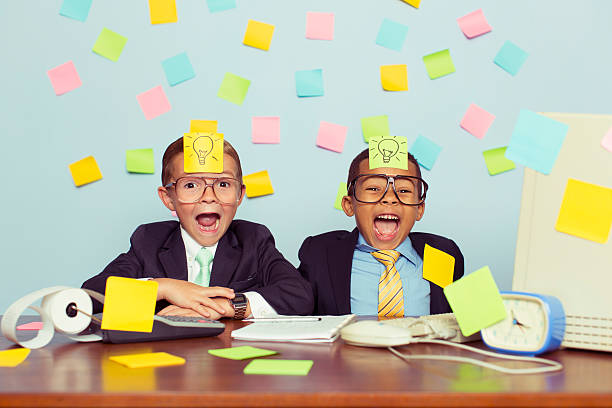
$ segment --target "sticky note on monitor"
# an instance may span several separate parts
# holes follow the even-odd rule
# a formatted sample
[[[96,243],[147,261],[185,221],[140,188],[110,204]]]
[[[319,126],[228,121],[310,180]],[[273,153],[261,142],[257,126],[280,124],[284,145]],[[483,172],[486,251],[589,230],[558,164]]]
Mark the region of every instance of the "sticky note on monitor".
[[[235,8],[236,8],[236,0],[207,0],[207,5],[210,12],[213,13],[229,10]]]
[[[407,139],[401,136],[376,136],[369,139],[369,168],[372,169],[384,167],[394,168],[408,170]]]
[[[75,186],[79,187],[86,184],[102,179],[102,175],[100,170],[94,157],[93,156],[89,156],[69,165],[69,169],[71,173]]]
[[[272,144],[276,144],[280,143],[280,117],[252,117],[252,143]]]
[[[247,28],[243,40],[243,44],[256,48],[268,51],[272,40],[274,29],[274,25],[248,19]]]
[[[218,124],[216,120],[190,120],[190,128],[189,132],[192,133],[198,132],[209,133],[217,133]]]
[[[298,97],[307,97],[322,96],[324,93],[322,69],[315,69],[311,70],[306,70],[296,71],[295,76],[296,92]]]
[[[176,365],[180,365],[185,364],[186,360],[183,358],[164,352],[155,352],[153,353],[145,353],[113,356],[109,357],[110,360],[123,365],[129,368],[137,368],[156,367]]]
[[[150,18],[151,24],[173,23],[178,21],[176,6],[176,0],[149,0],[149,4]]]
[[[348,130],[347,126],[321,121],[316,141],[316,145],[325,149],[337,152],[342,152]]]
[[[345,182],[340,182],[337,192],[336,198],[334,204],[334,208],[335,208],[342,211],[343,210],[342,206],[341,202],[342,204],[343,197],[348,195],[347,187],[347,183]]]
[[[424,249],[423,262],[423,278],[443,288],[444,288],[453,282],[455,259],[454,257],[438,249],[426,244]]]
[[[171,110],[171,106],[161,85],[159,85],[149,90],[137,95],[137,100],[146,119],[150,120]]]
[[[185,133],[183,137],[184,157],[184,169],[185,173],[222,173],[224,166],[223,148],[224,142],[223,134],[219,133],[208,133],[196,132],[194,133]]]
[[[115,62],[119,59],[124,47],[127,42],[127,38],[106,28],[103,28],[96,41],[92,49],[93,52]]]
[[[247,197],[251,198],[261,196],[273,194],[274,192],[269,175],[267,170],[262,171],[250,174],[243,177],[243,182],[246,187],[246,193]]]
[[[415,158],[419,164],[423,167],[428,170],[432,169],[442,149],[442,147],[436,143],[429,139],[421,135],[420,134],[410,148],[409,151]]]
[[[275,375],[281,375],[304,376],[308,374],[313,364],[313,360],[290,360],[268,359],[257,359],[250,362],[244,369],[244,374]]]
[[[66,93],[81,86],[82,83],[74,65],[72,61],[69,61],[65,63],[47,71],[47,74],[50,80],[56,95],[61,95]]]
[[[558,231],[603,244],[607,242],[612,224],[612,188],[597,185],[570,178],[567,183],[557,220],[555,227]]]
[[[218,92],[217,96],[237,105],[242,105],[252,81],[234,74],[227,72],[225,75]]]
[[[105,299],[103,307],[102,329],[141,332],[152,332],[153,320],[157,298],[158,282],[151,280],[140,280],[115,276],[107,277],[105,293]]]
[[[162,67],[165,73],[169,85],[174,86],[195,77],[195,72],[193,68],[186,52],[184,52],[169,58],[162,61]]]
[[[469,336],[506,318],[506,310],[499,291],[488,266],[473,272],[450,284],[444,288],[444,293],[456,318],[461,331],[464,336]]]
[[[383,89],[387,91],[407,91],[408,89],[407,66],[404,64],[399,64],[397,65],[384,65],[380,67],[380,71],[381,83]]]
[[[366,143],[369,143],[370,138],[374,136],[386,136],[390,135],[388,119],[388,115],[380,115],[374,116],[361,118],[361,124],[363,136]]]
[[[481,8],[477,10],[457,19],[459,26],[464,34],[467,38],[471,39],[489,32],[492,30],[485,17]]]
[[[126,151],[126,170],[131,173],[153,174],[155,169],[154,162],[154,154],[152,148],[147,148],[143,149],[134,149]]]
[[[242,360],[255,358],[268,356],[278,354],[278,352],[271,350],[263,349],[255,347],[249,346],[237,346],[239,347],[234,347],[218,349],[209,349],[208,353],[215,356],[228,359],[237,360]]]
[[[441,51],[430,54],[423,57],[423,60],[430,79],[435,79],[455,72],[455,68],[451,57],[449,49],[446,49]]]
[[[325,12],[306,12],[306,38],[316,40],[333,40],[334,32],[334,14]]]
[[[509,41],[506,41],[497,54],[494,59],[494,63],[509,73],[514,76],[518,73],[528,57],[528,53],[523,50],[515,44]]]
[[[495,115],[488,112],[482,108],[474,104],[471,104],[460,123],[460,126],[474,136],[482,140],[495,119]]]
[[[377,35],[376,44],[397,51],[401,51],[408,32],[408,28],[406,25],[385,18],[382,22]]]
[[[15,367],[22,363],[28,356],[31,350],[26,348],[17,348],[15,349],[4,350],[0,351],[0,367]]]
[[[514,169],[516,166],[514,162],[506,158],[505,153],[508,147],[500,147],[498,148],[490,149],[483,152],[483,155],[488,172],[491,176],[495,175]]]
[[[83,22],[85,22],[88,16],[89,11],[93,0],[64,0],[60,9],[59,14],[63,16]]]

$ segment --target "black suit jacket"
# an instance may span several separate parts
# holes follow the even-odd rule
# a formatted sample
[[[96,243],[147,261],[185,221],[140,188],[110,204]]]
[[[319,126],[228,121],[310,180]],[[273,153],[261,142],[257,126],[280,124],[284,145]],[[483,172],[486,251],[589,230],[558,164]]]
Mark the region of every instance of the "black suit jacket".
[[[299,251],[300,265],[298,269],[304,278],[311,284],[315,300],[315,306],[314,313],[320,315],[339,315],[351,313],[350,300],[350,293],[352,261],[359,234],[356,227],[352,232],[340,230],[309,237],[304,241]],[[412,245],[422,259],[425,243],[444,252],[455,258],[453,281],[462,277],[464,272],[464,260],[461,252],[456,244],[452,240],[433,234],[415,232],[409,234]],[[450,307],[440,287],[430,282],[430,314],[437,314],[451,312]]]
[[[311,289],[292,264],[288,262],[276,248],[273,237],[268,229],[263,225],[241,220],[233,220],[227,231],[219,241],[216,251],[210,279],[210,286],[219,286],[233,288],[235,292],[256,291],[280,314],[311,314],[313,310],[313,299]],[[130,239],[131,246],[128,252],[120,255],[114,260],[99,274],[84,282],[82,287],[101,293],[105,292],[106,279],[110,276],[119,276],[131,278],[170,278],[184,280],[188,279],[186,254],[178,221],[166,221],[142,225],[137,228]],[[156,308],[157,312],[169,304],[166,301],[159,301]],[[102,305],[95,300],[94,313],[102,311]]]

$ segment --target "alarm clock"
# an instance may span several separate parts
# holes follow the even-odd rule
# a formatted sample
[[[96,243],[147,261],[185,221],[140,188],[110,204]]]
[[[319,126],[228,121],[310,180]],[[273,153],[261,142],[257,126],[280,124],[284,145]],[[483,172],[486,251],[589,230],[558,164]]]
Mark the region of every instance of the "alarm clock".
[[[506,292],[500,292],[507,314],[505,319],[493,325],[481,330],[482,339],[487,346],[500,352],[533,356],[557,349],[563,340],[565,329],[565,315],[563,307],[559,299],[553,296],[521,292],[510,291]]]

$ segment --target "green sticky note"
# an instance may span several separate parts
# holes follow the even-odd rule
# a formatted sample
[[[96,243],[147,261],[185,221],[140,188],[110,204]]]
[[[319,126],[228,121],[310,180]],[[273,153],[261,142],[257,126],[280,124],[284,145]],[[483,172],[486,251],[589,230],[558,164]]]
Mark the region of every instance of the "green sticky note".
[[[441,51],[424,56],[423,59],[430,79],[435,79],[449,74],[455,72],[455,68],[453,62],[451,58],[449,49]]]
[[[403,169],[408,171],[407,139],[406,137],[398,136],[378,136],[376,137],[372,137],[369,141],[369,168],[372,169],[383,167]]]
[[[375,136],[386,136],[390,134],[388,119],[388,115],[379,115],[381,116],[376,116],[361,118],[361,123],[364,140],[368,144],[370,137]]]
[[[469,336],[506,318],[506,310],[501,296],[488,266],[486,266],[467,275],[444,288],[444,293],[454,313],[461,331],[464,336]]]
[[[484,158],[489,174],[494,175],[514,169],[516,166],[514,162],[506,158],[505,154],[507,147],[501,147],[483,151]]]
[[[127,41],[127,38],[106,28],[103,28],[94,45],[92,51],[115,62],[118,60]]]
[[[335,208],[339,210],[343,210],[341,204],[343,197],[347,195],[348,194],[347,187],[347,183],[342,181],[339,185],[337,192],[337,195],[335,200],[334,207]]]
[[[153,149],[150,148],[146,149],[142,149],[126,150],[126,168],[128,172],[133,173],[139,173],[154,174],[154,158]]]
[[[268,359],[257,359],[250,362],[244,369],[244,374],[278,375],[289,375],[304,376],[308,374],[313,364],[313,360],[290,360]]]
[[[275,351],[258,348],[250,346],[240,346],[238,347],[234,347],[208,350],[208,353],[215,356],[235,360],[242,360],[279,354]]]
[[[219,89],[217,96],[228,101],[238,105],[242,105],[250,85],[251,81],[231,73],[227,72]]]

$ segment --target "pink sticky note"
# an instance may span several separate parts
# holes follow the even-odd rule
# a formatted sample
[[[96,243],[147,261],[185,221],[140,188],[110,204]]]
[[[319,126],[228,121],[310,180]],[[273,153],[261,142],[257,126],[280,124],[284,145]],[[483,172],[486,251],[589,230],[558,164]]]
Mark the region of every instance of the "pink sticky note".
[[[136,96],[146,119],[149,120],[169,111],[171,107],[167,98],[161,86],[157,86]]]
[[[605,135],[601,142],[602,147],[607,150],[611,152],[612,152],[612,128],[610,128]]]
[[[17,330],[41,330],[43,326],[43,323],[39,321],[36,321],[28,323],[22,324],[16,327]]]
[[[470,39],[481,35],[490,32],[492,29],[484,16],[482,9],[480,9],[475,11],[457,19],[458,24],[466,37]]]
[[[334,13],[314,12],[307,12],[306,17],[306,38],[320,40],[333,40],[334,30]]]
[[[471,104],[468,109],[460,124],[461,127],[477,138],[482,139],[495,119],[494,115],[474,104]]]
[[[47,74],[55,91],[56,95],[61,95],[81,86],[82,84],[75,67],[72,61],[69,61],[61,65],[47,71]]]
[[[348,127],[327,122],[321,121],[316,142],[317,146],[337,152],[342,152],[348,129]]]
[[[252,143],[265,143],[269,144],[280,143],[280,117],[252,117]]]

